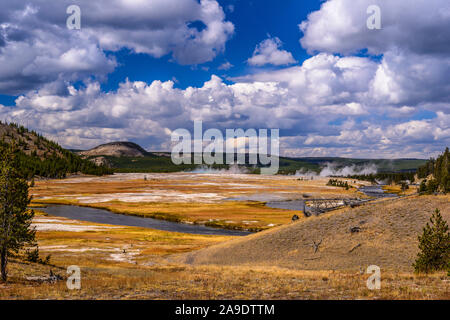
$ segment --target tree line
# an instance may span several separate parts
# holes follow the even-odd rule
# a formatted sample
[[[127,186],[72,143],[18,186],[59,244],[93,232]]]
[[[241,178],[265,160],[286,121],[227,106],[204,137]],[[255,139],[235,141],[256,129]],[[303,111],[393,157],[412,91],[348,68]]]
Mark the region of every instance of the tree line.
[[[442,192],[446,193],[450,191],[450,154],[448,146],[442,155],[437,157],[436,159],[432,158],[423,166],[418,168],[417,173],[419,179],[424,179],[421,183],[420,188],[420,192],[432,193],[437,192]]]
[[[377,173],[373,174],[355,175],[351,175],[346,177],[357,180],[366,181],[376,184],[377,183],[382,182],[386,184],[390,184],[394,183],[397,184],[401,184],[401,182],[408,181],[413,184],[415,180],[415,172],[395,172],[393,173]]]
[[[327,186],[333,186],[345,188],[347,191],[350,187],[347,181],[344,182],[337,179],[330,179],[327,184]]]

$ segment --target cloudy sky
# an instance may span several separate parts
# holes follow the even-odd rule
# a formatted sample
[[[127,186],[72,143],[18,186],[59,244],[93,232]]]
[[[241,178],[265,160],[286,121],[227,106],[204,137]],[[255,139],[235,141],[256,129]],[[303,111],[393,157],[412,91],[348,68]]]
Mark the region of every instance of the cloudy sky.
[[[205,128],[280,128],[280,154],[290,156],[333,156],[382,158],[417,157],[424,158],[441,153],[450,142],[450,2],[446,0],[251,0],[13,0],[0,0],[0,120],[17,122],[36,130],[70,148],[86,149],[104,142],[130,140],[138,143],[148,150],[170,150],[170,135],[177,127],[192,130],[194,120],[203,120]],[[74,4],[81,8],[81,30],[67,29],[67,7]],[[381,29],[369,29],[367,7],[377,4],[381,10]]]

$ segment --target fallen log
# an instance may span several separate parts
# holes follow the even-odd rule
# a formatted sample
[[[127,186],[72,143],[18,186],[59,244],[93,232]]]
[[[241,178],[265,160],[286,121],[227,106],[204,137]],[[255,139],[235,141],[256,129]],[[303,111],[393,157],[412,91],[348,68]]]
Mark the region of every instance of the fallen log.
[[[358,244],[349,250],[349,253],[353,252],[354,250],[361,246],[361,243]]]

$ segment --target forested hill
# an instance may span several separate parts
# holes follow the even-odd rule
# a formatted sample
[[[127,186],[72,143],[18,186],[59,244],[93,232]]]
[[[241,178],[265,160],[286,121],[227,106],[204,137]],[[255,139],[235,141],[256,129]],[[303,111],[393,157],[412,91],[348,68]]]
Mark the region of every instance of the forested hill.
[[[29,179],[35,176],[54,178],[63,178],[72,173],[82,173],[87,174],[100,175],[112,173],[109,168],[102,166],[98,166],[90,161],[83,159],[70,151],[63,148],[56,143],[45,138],[34,131],[30,131],[26,128],[13,123],[9,124],[5,124],[0,121],[0,153],[12,143],[16,144],[17,150],[16,155],[19,161],[20,171],[25,178]]]

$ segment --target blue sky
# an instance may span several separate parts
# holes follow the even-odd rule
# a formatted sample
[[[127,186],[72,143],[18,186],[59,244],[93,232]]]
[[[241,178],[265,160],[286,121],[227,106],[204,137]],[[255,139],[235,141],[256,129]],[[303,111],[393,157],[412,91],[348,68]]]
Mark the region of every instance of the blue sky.
[[[254,0],[137,0],[133,1],[105,0],[62,0],[54,3],[44,0],[20,0],[2,3],[4,9],[0,15],[0,119],[23,123],[70,148],[89,148],[101,143],[117,140],[128,140],[141,143],[148,150],[170,150],[170,133],[179,128],[191,128],[194,120],[202,120],[207,128],[279,128],[281,133],[281,153],[289,156],[408,157],[428,157],[442,151],[450,142],[450,35],[450,8],[447,0],[416,0],[412,6],[407,0],[392,2],[380,0],[303,0]],[[81,10],[81,30],[67,30],[67,6],[77,4]],[[367,28],[368,7],[375,4],[380,8],[380,29]]]
[[[268,0],[245,1],[229,0],[227,1],[219,1],[227,15],[227,19],[236,26],[236,32],[226,45],[226,51],[218,55],[213,61],[194,66],[190,65],[186,66],[180,65],[173,61],[171,57],[155,58],[145,54],[136,54],[129,50],[125,49],[118,52],[111,52],[107,53],[115,56],[119,65],[114,72],[109,75],[102,87],[105,91],[116,90],[119,84],[127,78],[131,81],[144,81],[149,83],[155,80],[168,80],[177,79],[176,87],[184,89],[189,86],[200,86],[211,78],[212,73],[226,77],[236,77],[255,72],[254,68],[248,66],[246,61],[252,54],[256,46],[270,35],[281,39],[284,49],[292,53],[296,60],[303,61],[310,56],[300,44],[299,39],[301,35],[298,25],[301,21],[305,20],[310,12],[320,8],[321,1],[317,0],[311,1],[285,0],[281,6],[278,1]],[[234,67],[226,71],[217,69],[225,62],[231,63]]]

